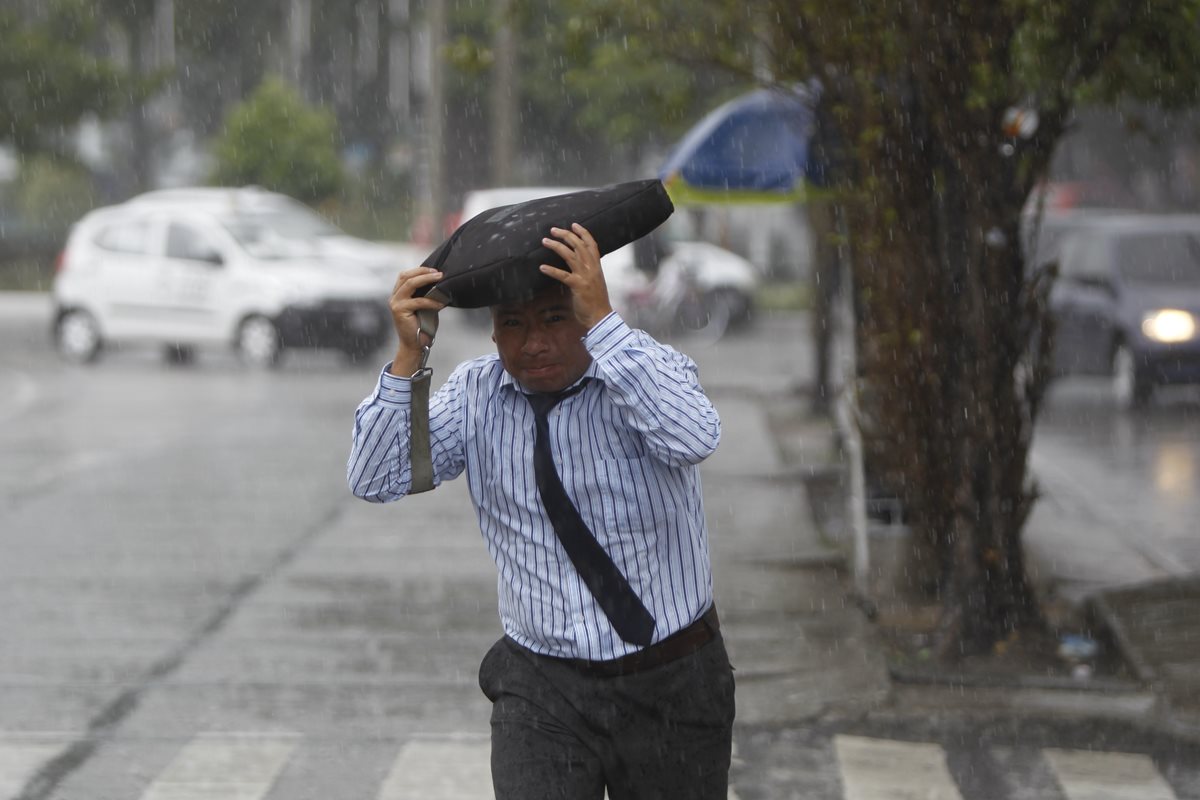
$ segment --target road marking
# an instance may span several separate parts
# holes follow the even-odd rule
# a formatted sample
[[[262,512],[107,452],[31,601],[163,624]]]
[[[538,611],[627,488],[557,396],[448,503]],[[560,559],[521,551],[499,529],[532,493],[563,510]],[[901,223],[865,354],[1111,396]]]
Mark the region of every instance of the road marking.
[[[72,740],[69,735],[61,733],[0,733],[0,797],[16,797],[41,766],[58,754]]]
[[[142,795],[142,800],[261,800],[270,789],[296,746],[299,737],[287,734],[271,733],[257,734],[201,733],[186,744]]]
[[[494,797],[490,771],[490,737],[466,734],[436,739],[416,739],[405,744],[394,762],[378,796],[378,800],[489,800]],[[728,800],[740,800],[731,786],[728,793]]]
[[[937,744],[905,742],[839,735],[835,737],[835,747],[839,764],[845,800],[962,800],[957,787],[946,766],[944,751]]]
[[[38,384],[31,376],[23,372],[15,371],[8,374],[15,386],[4,394],[5,405],[0,406],[0,424],[15,418],[29,409],[35,404],[39,396]],[[3,379],[6,373],[0,371],[0,386],[4,383]]]
[[[494,796],[490,773],[490,741],[487,737],[444,740],[416,740],[406,743],[401,749],[381,789],[378,800],[483,800]]]
[[[1143,755],[1112,752],[1047,749],[1042,752],[1054,772],[1062,790],[1069,800],[1176,800],[1176,795],[1162,777],[1151,759]]]

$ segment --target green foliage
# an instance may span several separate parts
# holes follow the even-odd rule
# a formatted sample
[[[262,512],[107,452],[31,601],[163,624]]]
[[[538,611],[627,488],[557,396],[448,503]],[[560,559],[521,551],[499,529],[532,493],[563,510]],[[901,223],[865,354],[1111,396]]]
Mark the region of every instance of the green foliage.
[[[594,0],[586,4],[630,41],[645,41],[678,64],[719,63],[734,73],[782,83],[819,77],[824,86],[820,126],[843,140],[846,155],[834,196],[848,228],[857,302],[866,415],[874,429],[887,432],[872,452],[873,474],[902,497],[917,546],[907,570],[920,589],[936,591],[944,602],[935,651],[944,655],[981,652],[1041,619],[1024,570],[1020,534],[1038,494],[1028,472],[1028,458],[1049,360],[1045,299],[1049,283],[1028,279],[1019,242],[1021,210],[1081,103],[1134,98],[1168,107],[1195,103],[1200,87],[1200,0],[906,0],[900,3],[834,2],[823,0]],[[1035,110],[1041,122],[1027,139],[1002,129],[1006,112],[1013,107]]]
[[[45,5],[43,16],[37,22],[29,22],[12,10],[0,9],[0,140],[7,140],[20,150],[29,151],[47,147],[70,126],[90,112],[106,117],[147,92],[147,84],[133,79],[113,64],[93,57],[88,49],[97,32],[97,18],[91,5],[83,0],[53,0]]]
[[[231,110],[222,133],[214,147],[216,165],[211,182],[221,185],[242,185],[253,184],[284,193],[310,203],[318,203],[334,194],[344,179],[335,143],[336,127],[332,113],[307,106],[297,94],[279,80],[269,79],[263,82],[251,97]]]
[[[448,63],[464,76],[476,78],[485,76],[494,63],[495,57],[494,51],[481,39],[463,32],[457,36],[447,45],[445,55]]]
[[[45,155],[25,158],[14,188],[14,206],[21,216],[43,229],[59,233],[65,232],[68,226],[97,204],[92,181],[86,170],[76,164]]]
[[[96,204],[93,182],[85,169],[75,163],[46,154],[24,155],[17,178],[0,193],[0,214],[5,217],[4,234],[0,239],[0,290],[45,290],[52,279],[53,257],[65,239],[69,226]]]
[[[526,87],[531,96],[552,104],[554,92],[568,92],[577,102],[576,121],[583,129],[596,132],[610,146],[665,144],[680,136],[698,116],[747,86],[747,81],[720,68],[702,47],[693,50],[690,58],[681,50],[674,54],[665,53],[655,21],[661,19],[658,6],[598,0],[564,0],[554,6],[557,16],[549,25],[544,15],[537,18],[543,37],[540,70],[527,73],[534,78]],[[680,30],[703,40],[729,30],[721,20],[721,3],[687,3],[695,14]],[[547,74],[558,74],[560,86],[535,77]],[[706,47],[726,47],[722,39],[705,42]],[[743,42],[727,45],[737,52]]]
[[[710,62],[685,64],[665,56],[653,34],[638,27],[637,4],[615,8],[597,0],[514,0],[507,21],[514,29],[518,55],[517,98],[522,155],[553,180],[575,182],[616,178],[637,168],[637,157],[651,148],[669,145],[700,115],[747,85],[745,79],[729,74]],[[452,69],[446,79],[451,97],[452,135],[463,136],[467,130],[480,129],[479,139],[454,144],[469,160],[487,152],[486,125],[491,98],[488,91],[496,60],[492,40],[500,21],[492,4],[455,4],[445,58]],[[601,161],[599,154],[609,154],[613,161]]]
[[[0,291],[26,291],[45,292],[51,288],[53,281],[53,271],[50,260],[27,257],[19,257],[12,260],[0,258]]]
[[[95,4],[100,6],[102,13],[107,17],[115,20],[128,30],[139,26],[152,19],[155,12],[157,0],[99,0]]]
[[[1200,37],[1197,24],[1200,5],[1194,0],[1151,0],[1135,3],[1113,0],[1089,3],[1024,1],[1016,6],[1021,20],[1014,61],[1020,68],[1015,77],[1036,99],[1051,100],[1111,102],[1126,97],[1154,101],[1162,106],[1176,107],[1193,101],[1200,78]]]
[[[271,52],[268,43],[285,39],[286,33],[280,22],[286,18],[286,8],[282,0],[187,0],[183,2],[175,1],[176,48],[179,63],[187,66],[175,75],[182,102],[181,112],[191,126],[203,137],[215,134],[222,120],[218,111],[243,98],[262,81],[266,61]]]
[[[811,310],[813,304],[812,297],[812,288],[809,283],[798,281],[775,281],[768,283],[764,283],[755,294],[755,308],[762,312]]]
[[[349,177],[345,180],[340,191],[320,205],[319,210],[347,233],[369,239],[398,241],[406,239],[411,229],[414,214],[412,185],[408,177],[386,172]]]

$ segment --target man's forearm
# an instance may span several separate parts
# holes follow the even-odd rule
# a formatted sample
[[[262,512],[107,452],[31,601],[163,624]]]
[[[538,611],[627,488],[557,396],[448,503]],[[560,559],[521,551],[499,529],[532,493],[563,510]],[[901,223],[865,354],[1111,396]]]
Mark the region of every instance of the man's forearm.
[[[403,496],[407,492],[405,469],[408,460],[407,413],[395,404],[368,398],[357,410],[351,451],[347,466],[347,482],[354,496],[374,502],[387,502]]]
[[[388,371],[393,376],[404,378],[409,378],[420,368],[421,358],[421,351],[414,351],[412,347],[400,346],[397,350],[396,354]]]

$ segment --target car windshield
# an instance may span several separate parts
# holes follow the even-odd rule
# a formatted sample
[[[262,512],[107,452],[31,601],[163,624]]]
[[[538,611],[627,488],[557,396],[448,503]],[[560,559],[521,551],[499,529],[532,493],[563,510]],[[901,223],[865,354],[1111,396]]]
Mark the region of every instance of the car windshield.
[[[280,230],[291,232],[295,236],[302,237],[309,236],[314,237],[337,236],[344,235],[344,232],[335,225],[307,206],[289,199],[271,212],[277,217],[276,222]]]
[[[328,234],[324,228],[332,228],[335,234],[338,230],[310,212],[311,216],[324,225],[313,224],[310,219],[289,209],[244,213],[234,217],[227,217],[222,220],[225,227],[248,253],[257,258],[271,260],[318,256],[321,248],[316,238]]]
[[[1163,285],[1200,285],[1200,243],[1194,235],[1183,233],[1144,233],[1122,239],[1118,247],[1119,267],[1122,277],[1132,283]]]

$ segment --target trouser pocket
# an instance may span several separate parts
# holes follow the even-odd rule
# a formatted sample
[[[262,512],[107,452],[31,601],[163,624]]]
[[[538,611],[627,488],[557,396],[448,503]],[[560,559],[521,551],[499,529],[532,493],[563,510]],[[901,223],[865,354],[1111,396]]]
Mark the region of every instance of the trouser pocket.
[[[501,638],[487,651],[480,664],[478,678],[479,687],[485,696],[494,703],[499,695],[499,680],[507,647],[505,639]]]

